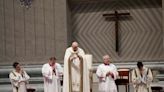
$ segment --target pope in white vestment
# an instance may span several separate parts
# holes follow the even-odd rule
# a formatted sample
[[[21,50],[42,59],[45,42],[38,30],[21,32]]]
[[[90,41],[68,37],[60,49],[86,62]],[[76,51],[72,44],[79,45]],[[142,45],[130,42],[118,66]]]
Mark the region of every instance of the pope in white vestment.
[[[110,57],[107,55],[106,54],[103,58],[104,60],[104,64],[99,65],[97,69],[96,74],[98,76],[99,82],[99,92],[117,92],[117,88],[115,82],[116,79],[118,75],[117,69],[115,65],[110,63]]]
[[[147,68],[144,66],[143,66],[142,62],[138,62],[137,64],[138,68],[134,69],[132,72],[132,81],[134,88],[134,92],[152,92],[150,85],[153,79],[153,75],[152,74],[151,69]]]
[[[70,82],[69,77],[70,72],[69,74],[68,63],[70,61],[72,61],[71,70],[72,74],[71,77],[72,75],[71,81],[72,79],[72,86],[71,84],[73,92],[79,92],[80,90],[80,61],[78,56],[82,57],[83,59],[83,81],[82,79],[83,83],[83,92],[90,92],[89,76],[89,71],[87,67],[87,63],[85,58],[85,54],[83,50],[82,49],[78,47],[78,43],[77,42],[73,42],[72,45],[72,47],[67,48],[65,53],[64,62],[64,77],[63,92],[70,92],[69,88],[70,84],[69,86]]]
[[[26,71],[23,70],[20,66],[18,62],[14,62],[13,67],[15,68],[9,75],[10,80],[13,88],[13,92],[27,92],[27,84],[30,77],[29,76],[26,72]]]
[[[49,63],[44,64],[42,68],[42,72],[44,80],[44,92],[61,92],[60,76],[64,75],[63,74],[63,69],[59,63],[56,63],[55,59],[56,61],[56,58],[55,57],[51,57],[49,61]]]

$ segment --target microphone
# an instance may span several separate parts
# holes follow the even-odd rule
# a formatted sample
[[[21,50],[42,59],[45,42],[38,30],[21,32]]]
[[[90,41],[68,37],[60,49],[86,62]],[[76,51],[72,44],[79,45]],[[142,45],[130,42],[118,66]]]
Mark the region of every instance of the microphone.
[[[54,67],[53,71],[56,76],[56,72]]]

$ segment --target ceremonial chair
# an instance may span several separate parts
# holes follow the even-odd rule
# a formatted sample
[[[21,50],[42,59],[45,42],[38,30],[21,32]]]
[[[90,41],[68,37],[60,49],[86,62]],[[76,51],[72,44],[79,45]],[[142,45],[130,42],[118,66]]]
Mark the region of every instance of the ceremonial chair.
[[[119,76],[118,77],[115,81],[115,84],[116,82],[118,92],[119,92],[119,85],[124,85],[126,90],[126,92],[129,92],[130,91],[129,87],[130,73],[130,69],[118,69]]]
[[[163,88],[159,86],[155,86],[157,87],[151,87],[152,91],[155,92],[161,92]]]
[[[158,86],[151,87],[152,91],[155,92],[160,92],[164,89],[163,88],[159,86]]]
[[[34,92],[37,91],[33,88],[27,88],[27,92]]]

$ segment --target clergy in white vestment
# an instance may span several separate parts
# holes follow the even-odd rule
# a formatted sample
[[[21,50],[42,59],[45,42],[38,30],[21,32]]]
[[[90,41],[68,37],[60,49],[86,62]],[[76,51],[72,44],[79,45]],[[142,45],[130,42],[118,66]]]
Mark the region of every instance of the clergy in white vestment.
[[[77,42],[73,42],[71,47],[67,48],[65,53],[64,62],[64,77],[63,92],[80,92],[80,89],[84,90],[82,91],[85,92],[90,92],[89,76],[89,71],[87,67],[87,60],[85,58],[85,54],[84,50],[78,47],[78,43]],[[80,59],[81,57],[83,61],[83,75],[81,75],[80,69],[82,69],[82,67],[80,67],[81,62]],[[71,68],[69,68],[69,63],[71,63]],[[80,76],[83,76],[83,78],[81,81]],[[82,85],[81,83],[83,80],[83,87],[80,85]],[[71,70],[71,75],[69,71],[69,70]],[[71,76],[73,78],[68,78]]]
[[[96,74],[99,80],[99,92],[117,92],[117,88],[115,82],[116,79],[118,75],[117,69],[115,65],[111,63],[109,55],[105,55],[104,57],[103,55],[103,64],[99,65],[97,69]]]
[[[63,70],[62,66],[58,63],[56,63],[56,58],[55,57],[51,57],[49,60],[49,62],[43,65],[42,69],[42,73],[44,80],[44,92],[61,92],[61,89],[60,78],[63,74]]]
[[[13,65],[14,69],[9,75],[10,80],[13,88],[13,92],[27,92],[27,84],[30,77],[29,76],[26,72],[20,65],[18,62],[14,62]]]
[[[152,92],[150,85],[153,79],[153,76],[150,68],[145,67],[142,62],[138,62],[137,64],[137,68],[135,68],[132,72],[132,81],[134,89],[134,92]]]

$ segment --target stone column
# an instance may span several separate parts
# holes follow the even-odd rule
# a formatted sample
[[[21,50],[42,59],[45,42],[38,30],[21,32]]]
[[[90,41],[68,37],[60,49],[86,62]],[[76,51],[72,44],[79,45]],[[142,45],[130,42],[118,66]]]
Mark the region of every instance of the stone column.
[[[162,24],[162,28],[163,40],[163,59],[164,57],[164,0],[162,0],[162,21],[163,19]]]
[[[55,14],[54,12],[55,16],[55,21],[54,19],[55,23],[55,42],[56,46],[55,49],[56,47],[55,56],[58,58],[56,59],[63,60],[64,56],[65,50],[67,47],[68,42],[67,37],[67,30],[68,32],[67,23],[67,0],[55,0],[54,5],[55,11],[54,9]]]

